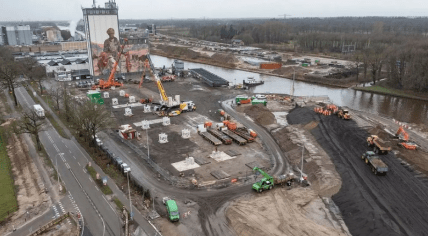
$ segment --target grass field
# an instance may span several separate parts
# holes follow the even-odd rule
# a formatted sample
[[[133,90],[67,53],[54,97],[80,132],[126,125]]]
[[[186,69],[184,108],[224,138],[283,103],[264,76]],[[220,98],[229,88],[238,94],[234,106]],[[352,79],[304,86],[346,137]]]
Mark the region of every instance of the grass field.
[[[2,127],[0,127],[0,187],[1,185],[0,192],[0,223],[10,214],[17,210],[17,202],[14,190],[14,182],[12,178],[11,167],[11,163],[7,153],[6,147],[7,143],[7,137],[5,129]]]
[[[371,92],[380,94],[389,95],[400,97],[401,97],[416,99],[428,101],[428,97],[424,94],[419,94],[411,91],[407,91],[396,89],[386,87],[378,85],[373,85],[375,86],[365,87],[357,87],[353,89],[357,90]]]

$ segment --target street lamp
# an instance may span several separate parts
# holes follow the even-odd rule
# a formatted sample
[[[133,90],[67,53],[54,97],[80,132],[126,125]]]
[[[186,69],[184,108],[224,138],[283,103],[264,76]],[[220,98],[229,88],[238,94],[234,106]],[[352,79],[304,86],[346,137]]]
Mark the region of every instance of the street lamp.
[[[58,153],[55,155],[56,163],[56,168],[58,180],[57,180],[59,185],[59,189],[61,192],[62,188],[61,185],[59,181],[59,173],[57,161],[57,155],[64,155],[64,153]]]
[[[133,217],[132,208],[132,204],[130,192],[131,191],[129,185],[129,170],[127,173],[128,186],[128,190],[130,203],[130,214],[132,220]]]

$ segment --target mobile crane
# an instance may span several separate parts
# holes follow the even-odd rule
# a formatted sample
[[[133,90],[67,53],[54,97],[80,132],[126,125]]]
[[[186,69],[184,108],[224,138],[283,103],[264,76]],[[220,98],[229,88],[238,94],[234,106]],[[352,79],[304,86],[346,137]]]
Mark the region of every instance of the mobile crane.
[[[105,81],[102,79],[99,80],[99,84],[97,85],[93,85],[92,88],[94,90],[98,89],[96,88],[104,89],[108,89],[112,87],[112,86],[119,87],[123,86],[123,83],[117,82],[114,79],[114,75],[115,75],[120,58],[123,53],[124,48],[127,43],[128,43],[128,39],[126,38],[124,39],[124,43],[121,47],[121,50],[118,55],[118,56],[114,64],[109,77],[107,81]]]
[[[184,112],[197,110],[195,104],[191,101],[182,102],[179,100],[179,96],[176,96],[176,98],[174,101],[173,99],[168,97],[160,79],[158,75],[155,74],[155,78],[158,89],[159,90],[161,99],[160,104],[161,105],[160,110],[158,114],[161,116],[176,116]],[[178,110],[173,110],[176,109]]]
[[[417,146],[415,143],[409,142],[409,137],[408,133],[404,130],[403,126],[400,126],[395,136],[398,138],[401,133],[403,134],[403,137],[402,142],[399,142],[398,145],[403,147],[409,150],[416,150]]]

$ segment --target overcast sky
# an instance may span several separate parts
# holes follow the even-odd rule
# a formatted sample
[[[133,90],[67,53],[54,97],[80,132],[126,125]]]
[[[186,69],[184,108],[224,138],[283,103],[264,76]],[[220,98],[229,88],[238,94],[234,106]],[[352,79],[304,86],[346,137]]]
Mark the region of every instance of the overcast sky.
[[[277,18],[283,14],[293,15],[290,17],[322,17],[345,16],[428,16],[428,2],[421,0],[355,0],[351,1],[343,0],[232,0],[116,0],[119,7],[119,19],[154,19],[187,18],[238,18],[261,17]],[[93,0],[6,0],[2,2],[0,13],[0,21],[41,20],[74,20],[82,18],[81,6],[90,8]],[[96,4],[102,6],[107,0],[96,0]]]

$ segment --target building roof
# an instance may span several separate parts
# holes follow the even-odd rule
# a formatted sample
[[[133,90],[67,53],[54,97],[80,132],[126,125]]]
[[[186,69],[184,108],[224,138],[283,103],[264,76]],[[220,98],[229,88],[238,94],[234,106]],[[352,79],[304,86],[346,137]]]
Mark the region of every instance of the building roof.
[[[84,69],[80,70],[75,70],[71,72],[72,76],[88,75],[90,75],[90,71],[87,69]]]
[[[60,63],[63,65],[71,65],[71,62],[69,60],[65,59],[59,62]]]
[[[58,66],[58,63],[52,60],[47,63],[49,66]]]

